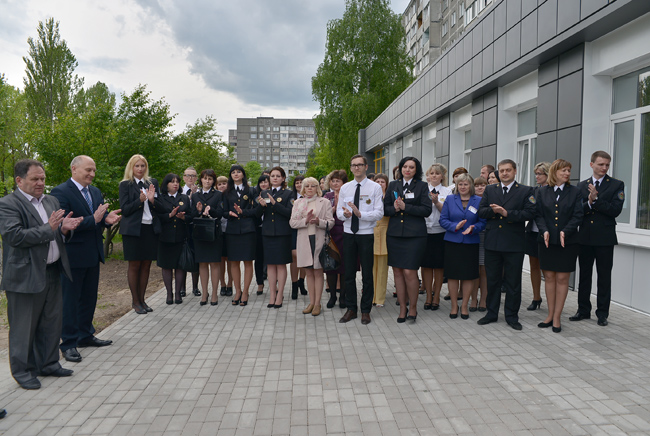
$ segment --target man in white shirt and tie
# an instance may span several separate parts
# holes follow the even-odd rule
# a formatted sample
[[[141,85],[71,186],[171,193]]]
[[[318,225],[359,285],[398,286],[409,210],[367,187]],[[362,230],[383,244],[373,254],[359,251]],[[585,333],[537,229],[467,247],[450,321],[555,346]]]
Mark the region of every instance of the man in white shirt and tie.
[[[382,192],[380,185],[366,177],[368,167],[367,160],[364,156],[357,154],[351,158],[351,170],[355,179],[343,185],[339,192],[336,212],[339,219],[344,222],[343,248],[345,273],[344,278],[345,284],[344,288],[347,311],[339,322],[346,323],[357,317],[358,308],[357,301],[356,277],[357,259],[360,260],[362,276],[361,321],[364,325],[371,323],[370,314],[374,292],[372,272],[373,268],[374,226],[384,215]]]

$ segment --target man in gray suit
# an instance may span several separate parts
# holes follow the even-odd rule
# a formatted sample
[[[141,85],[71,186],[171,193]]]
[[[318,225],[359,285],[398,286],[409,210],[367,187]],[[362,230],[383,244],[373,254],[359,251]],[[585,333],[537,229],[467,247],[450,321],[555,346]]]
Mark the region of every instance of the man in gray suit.
[[[58,349],[62,323],[62,300],[60,274],[71,275],[63,238],[78,226],[82,218],[72,218],[72,213],[65,215],[56,198],[44,194],[45,182],[45,173],[42,163],[26,158],[16,163],[14,172],[17,190],[0,199],[0,232],[3,242],[3,275],[0,288],[6,291],[9,328],[9,354],[11,371],[15,380],[25,389],[39,389],[41,385],[36,375],[62,377],[73,375],[73,371],[60,367]]]

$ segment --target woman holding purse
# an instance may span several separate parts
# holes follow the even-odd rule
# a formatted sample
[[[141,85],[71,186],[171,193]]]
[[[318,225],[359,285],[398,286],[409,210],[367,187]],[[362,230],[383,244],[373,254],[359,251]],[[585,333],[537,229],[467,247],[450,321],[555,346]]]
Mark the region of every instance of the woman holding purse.
[[[324,279],[322,267],[319,260],[319,256],[325,241],[326,228],[333,226],[334,220],[330,201],[323,198],[319,183],[315,178],[309,177],[303,180],[301,191],[302,197],[295,201],[290,220],[291,227],[298,230],[296,247],[298,267],[306,270],[307,287],[310,303],[303,311],[304,315],[310,313],[314,316],[318,316],[321,311],[321,299]]]

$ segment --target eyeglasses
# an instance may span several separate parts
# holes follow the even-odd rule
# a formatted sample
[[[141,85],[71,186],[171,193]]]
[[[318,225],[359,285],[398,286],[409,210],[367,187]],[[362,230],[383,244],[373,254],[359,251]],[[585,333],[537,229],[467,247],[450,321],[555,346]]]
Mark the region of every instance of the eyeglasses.
[[[360,168],[365,166],[367,164],[350,164],[351,168]]]
[[[183,177],[193,178],[197,178],[197,175],[188,174],[184,174]]]

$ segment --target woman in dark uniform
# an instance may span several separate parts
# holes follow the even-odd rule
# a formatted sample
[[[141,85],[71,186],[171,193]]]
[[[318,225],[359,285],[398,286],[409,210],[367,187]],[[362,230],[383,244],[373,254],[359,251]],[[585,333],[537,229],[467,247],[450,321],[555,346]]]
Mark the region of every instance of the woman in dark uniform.
[[[200,305],[206,305],[209,296],[208,285],[210,278],[212,285],[212,297],[209,303],[215,307],[218,303],[218,295],[216,291],[219,283],[223,240],[220,225],[220,219],[223,214],[222,193],[215,188],[217,177],[213,169],[204,169],[200,175],[200,189],[192,195],[193,215],[195,219],[215,219],[215,241],[204,241],[194,238],[195,250],[195,260],[199,265],[199,273],[203,292]]]
[[[527,222],[526,231],[526,246],[525,253],[529,258],[531,284],[533,289],[533,300],[527,308],[530,311],[540,308],[542,302],[541,291],[541,271],[539,262],[538,243],[539,230],[534,220]],[[540,162],[534,166],[534,172],[537,186],[534,189],[535,195],[540,186],[547,186],[548,172],[551,164],[547,162]]]
[[[227,247],[228,261],[233,263],[231,269],[236,292],[235,297],[232,301],[232,305],[247,306],[249,289],[253,274],[253,262],[255,258],[256,242],[255,218],[259,213],[255,206],[254,189],[249,188],[244,168],[239,165],[234,165],[230,168],[228,183],[223,202],[224,208],[223,216],[228,219],[225,238]],[[242,290],[240,262],[244,261],[244,285]]]
[[[257,199],[259,205],[260,213],[264,214],[262,230],[264,257],[267,261],[267,271],[270,293],[268,308],[278,308],[282,306],[283,298],[283,292],[287,277],[287,269],[286,265],[292,263],[292,229],[289,224],[292,208],[292,191],[286,189],[286,173],[281,167],[277,166],[271,169],[270,176],[271,189],[259,192]]]
[[[432,212],[432,203],[429,197],[428,183],[422,181],[422,166],[418,159],[413,157],[404,157],[399,164],[399,178],[389,184],[384,199],[384,215],[390,217],[387,231],[388,265],[393,267],[396,290],[401,313],[396,322],[401,323],[408,319],[415,321],[417,316],[417,303],[419,291],[419,281],[417,273],[425,253],[427,242],[427,232],[425,220]]]
[[[258,286],[257,295],[262,295],[263,291],[265,276],[264,278],[267,269],[266,267],[264,253],[262,231],[263,219],[261,217],[256,219],[256,254],[254,266],[255,272],[255,278]],[[270,187],[270,179],[268,174],[262,174],[258,179],[257,185],[255,188],[255,197],[259,196],[261,192],[268,190]]]
[[[191,219],[191,210],[189,198],[185,195],[179,192],[180,184],[180,176],[170,173],[164,177],[161,187],[161,195],[156,198],[156,213],[161,222],[162,230],[158,239],[158,247],[157,264],[162,270],[162,276],[167,292],[166,304],[182,304],[181,292],[186,272],[180,269],[178,264],[185,240],[188,235],[187,224]],[[172,294],[173,288],[173,281],[175,285],[175,295]]]
[[[340,265],[338,269],[326,272],[327,286],[330,291],[329,301],[327,303],[327,308],[333,308],[337,300],[336,294],[339,293],[340,303],[341,309],[346,307],[344,296],[344,292],[341,293],[340,284],[344,282],[343,276],[345,271],[343,244],[343,221],[339,220],[336,213],[339,192],[342,186],[348,181],[347,172],[344,170],[334,170],[328,176],[328,185],[331,190],[322,196],[331,202],[334,220],[334,224],[330,230],[330,235],[332,240],[338,249],[341,259]]]
[[[578,227],[582,221],[583,213],[580,190],[570,184],[571,165],[567,160],[558,159],[550,165],[548,177],[548,186],[540,187],[536,194],[536,201],[537,211],[535,220],[539,229],[538,246],[540,265],[545,277],[545,290],[548,308],[548,315],[544,322],[537,324],[541,328],[552,327],[554,332],[559,333],[561,329],[561,316],[568,292],[568,285],[571,272],[575,271],[577,257],[579,252],[578,235]]]
[[[145,294],[150,272],[151,262],[157,258],[158,236],[161,230],[160,222],[155,211],[155,198],[159,190],[157,181],[149,177],[149,170],[147,161],[144,156],[137,154],[130,158],[125,169],[124,178],[119,186],[119,199],[122,212],[122,218],[119,232],[123,238],[124,259],[128,261],[128,270],[127,274],[129,287],[132,295],[132,307],[138,315],[154,311],[145,302]]]

